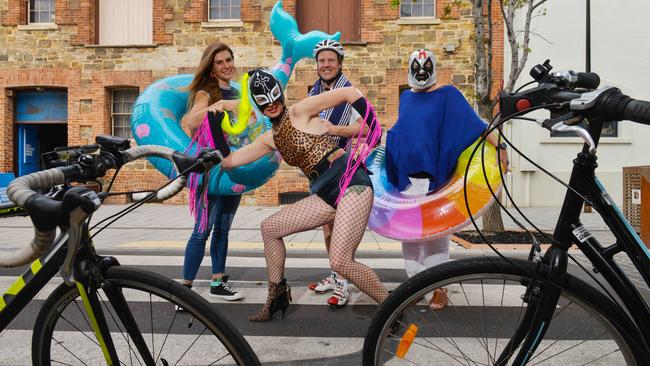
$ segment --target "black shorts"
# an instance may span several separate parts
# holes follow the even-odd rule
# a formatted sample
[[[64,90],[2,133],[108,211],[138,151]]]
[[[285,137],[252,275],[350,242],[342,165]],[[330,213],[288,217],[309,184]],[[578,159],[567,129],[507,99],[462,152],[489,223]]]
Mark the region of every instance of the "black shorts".
[[[316,175],[310,182],[310,193],[317,195],[333,208],[336,208],[336,200],[340,192],[339,182],[345,171],[349,155],[348,153],[345,153],[330,163],[327,156],[320,161],[313,170],[319,174],[309,174],[312,176]],[[372,183],[365,168],[361,165],[354,174],[347,188],[357,185],[372,187]]]

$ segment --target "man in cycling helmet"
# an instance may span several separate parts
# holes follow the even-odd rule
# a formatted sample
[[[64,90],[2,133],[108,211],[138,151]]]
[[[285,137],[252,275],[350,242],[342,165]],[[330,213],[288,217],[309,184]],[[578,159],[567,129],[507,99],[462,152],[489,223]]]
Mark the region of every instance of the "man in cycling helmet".
[[[350,82],[342,72],[342,65],[344,57],[344,49],[339,41],[331,39],[325,39],[314,46],[313,55],[316,62],[318,78],[309,92],[309,96],[314,96],[333,89],[352,86]],[[348,138],[358,133],[364,122],[362,117],[347,103],[343,103],[335,107],[330,108],[320,113],[320,117],[324,120],[328,133],[334,137],[341,148],[345,149],[348,144]],[[346,305],[349,297],[347,280],[343,278],[333,270],[330,275],[321,281],[308,284],[308,288],[317,293],[322,293],[334,291],[332,296],[326,302],[333,308],[338,308]],[[332,229],[332,225],[323,225],[324,238],[326,246],[329,252]]]

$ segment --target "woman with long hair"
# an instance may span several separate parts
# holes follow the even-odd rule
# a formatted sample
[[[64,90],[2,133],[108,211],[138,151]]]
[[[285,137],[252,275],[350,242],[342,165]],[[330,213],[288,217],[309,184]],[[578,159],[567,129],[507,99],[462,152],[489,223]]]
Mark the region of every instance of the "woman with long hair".
[[[225,266],[228,248],[228,237],[231,225],[240,202],[242,195],[203,195],[201,191],[189,198],[195,215],[195,226],[186,246],[183,270],[183,284],[191,288],[203,258],[206,242],[212,229],[212,236],[210,247],[210,253],[212,264],[212,280],[209,295],[231,301],[241,299],[243,294],[234,291],[227,282],[228,276],[225,276]],[[214,112],[234,111],[239,103],[239,95],[236,89],[231,87],[230,82],[235,75],[234,54],[230,47],[222,43],[213,43],[206,48],[203,55],[193,80],[187,88],[190,93],[188,100],[188,113],[183,119],[193,135],[197,133],[207,113]],[[210,133],[209,128],[202,128],[200,133]]]

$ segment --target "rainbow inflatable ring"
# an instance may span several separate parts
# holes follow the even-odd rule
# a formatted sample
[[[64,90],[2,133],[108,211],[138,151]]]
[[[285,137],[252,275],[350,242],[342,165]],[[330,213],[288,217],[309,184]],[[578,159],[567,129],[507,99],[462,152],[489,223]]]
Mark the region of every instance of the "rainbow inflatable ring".
[[[419,195],[404,195],[388,182],[384,161],[385,147],[381,146],[374,151],[367,161],[368,169],[374,174],[370,175],[374,189],[374,201],[368,225],[374,232],[382,236],[406,242],[424,241],[452,234],[471,223],[464,196],[464,178],[471,154],[477,145],[478,141],[465,150],[459,158],[454,174],[448,183],[437,191]],[[481,150],[477,149],[467,173],[467,194],[470,210],[475,219],[481,215],[489,206],[493,199],[483,174]],[[484,146],[484,157],[487,180],[496,193],[500,192],[502,186],[495,148],[487,142]]]

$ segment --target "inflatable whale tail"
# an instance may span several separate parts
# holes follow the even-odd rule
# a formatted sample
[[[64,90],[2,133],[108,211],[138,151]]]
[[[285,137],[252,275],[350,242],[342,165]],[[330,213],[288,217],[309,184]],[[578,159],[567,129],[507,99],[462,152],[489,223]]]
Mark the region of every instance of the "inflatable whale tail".
[[[339,31],[334,34],[330,34],[320,31],[311,31],[304,34],[300,33],[296,20],[282,8],[282,1],[278,1],[274,6],[271,12],[270,21],[270,28],[272,33],[282,46],[283,52],[280,62],[271,70],[285,88],[294,66],[300,59],[312,57],[313,49],[317,43],[324,39],[332,39],[339,40],[341,35]]]

